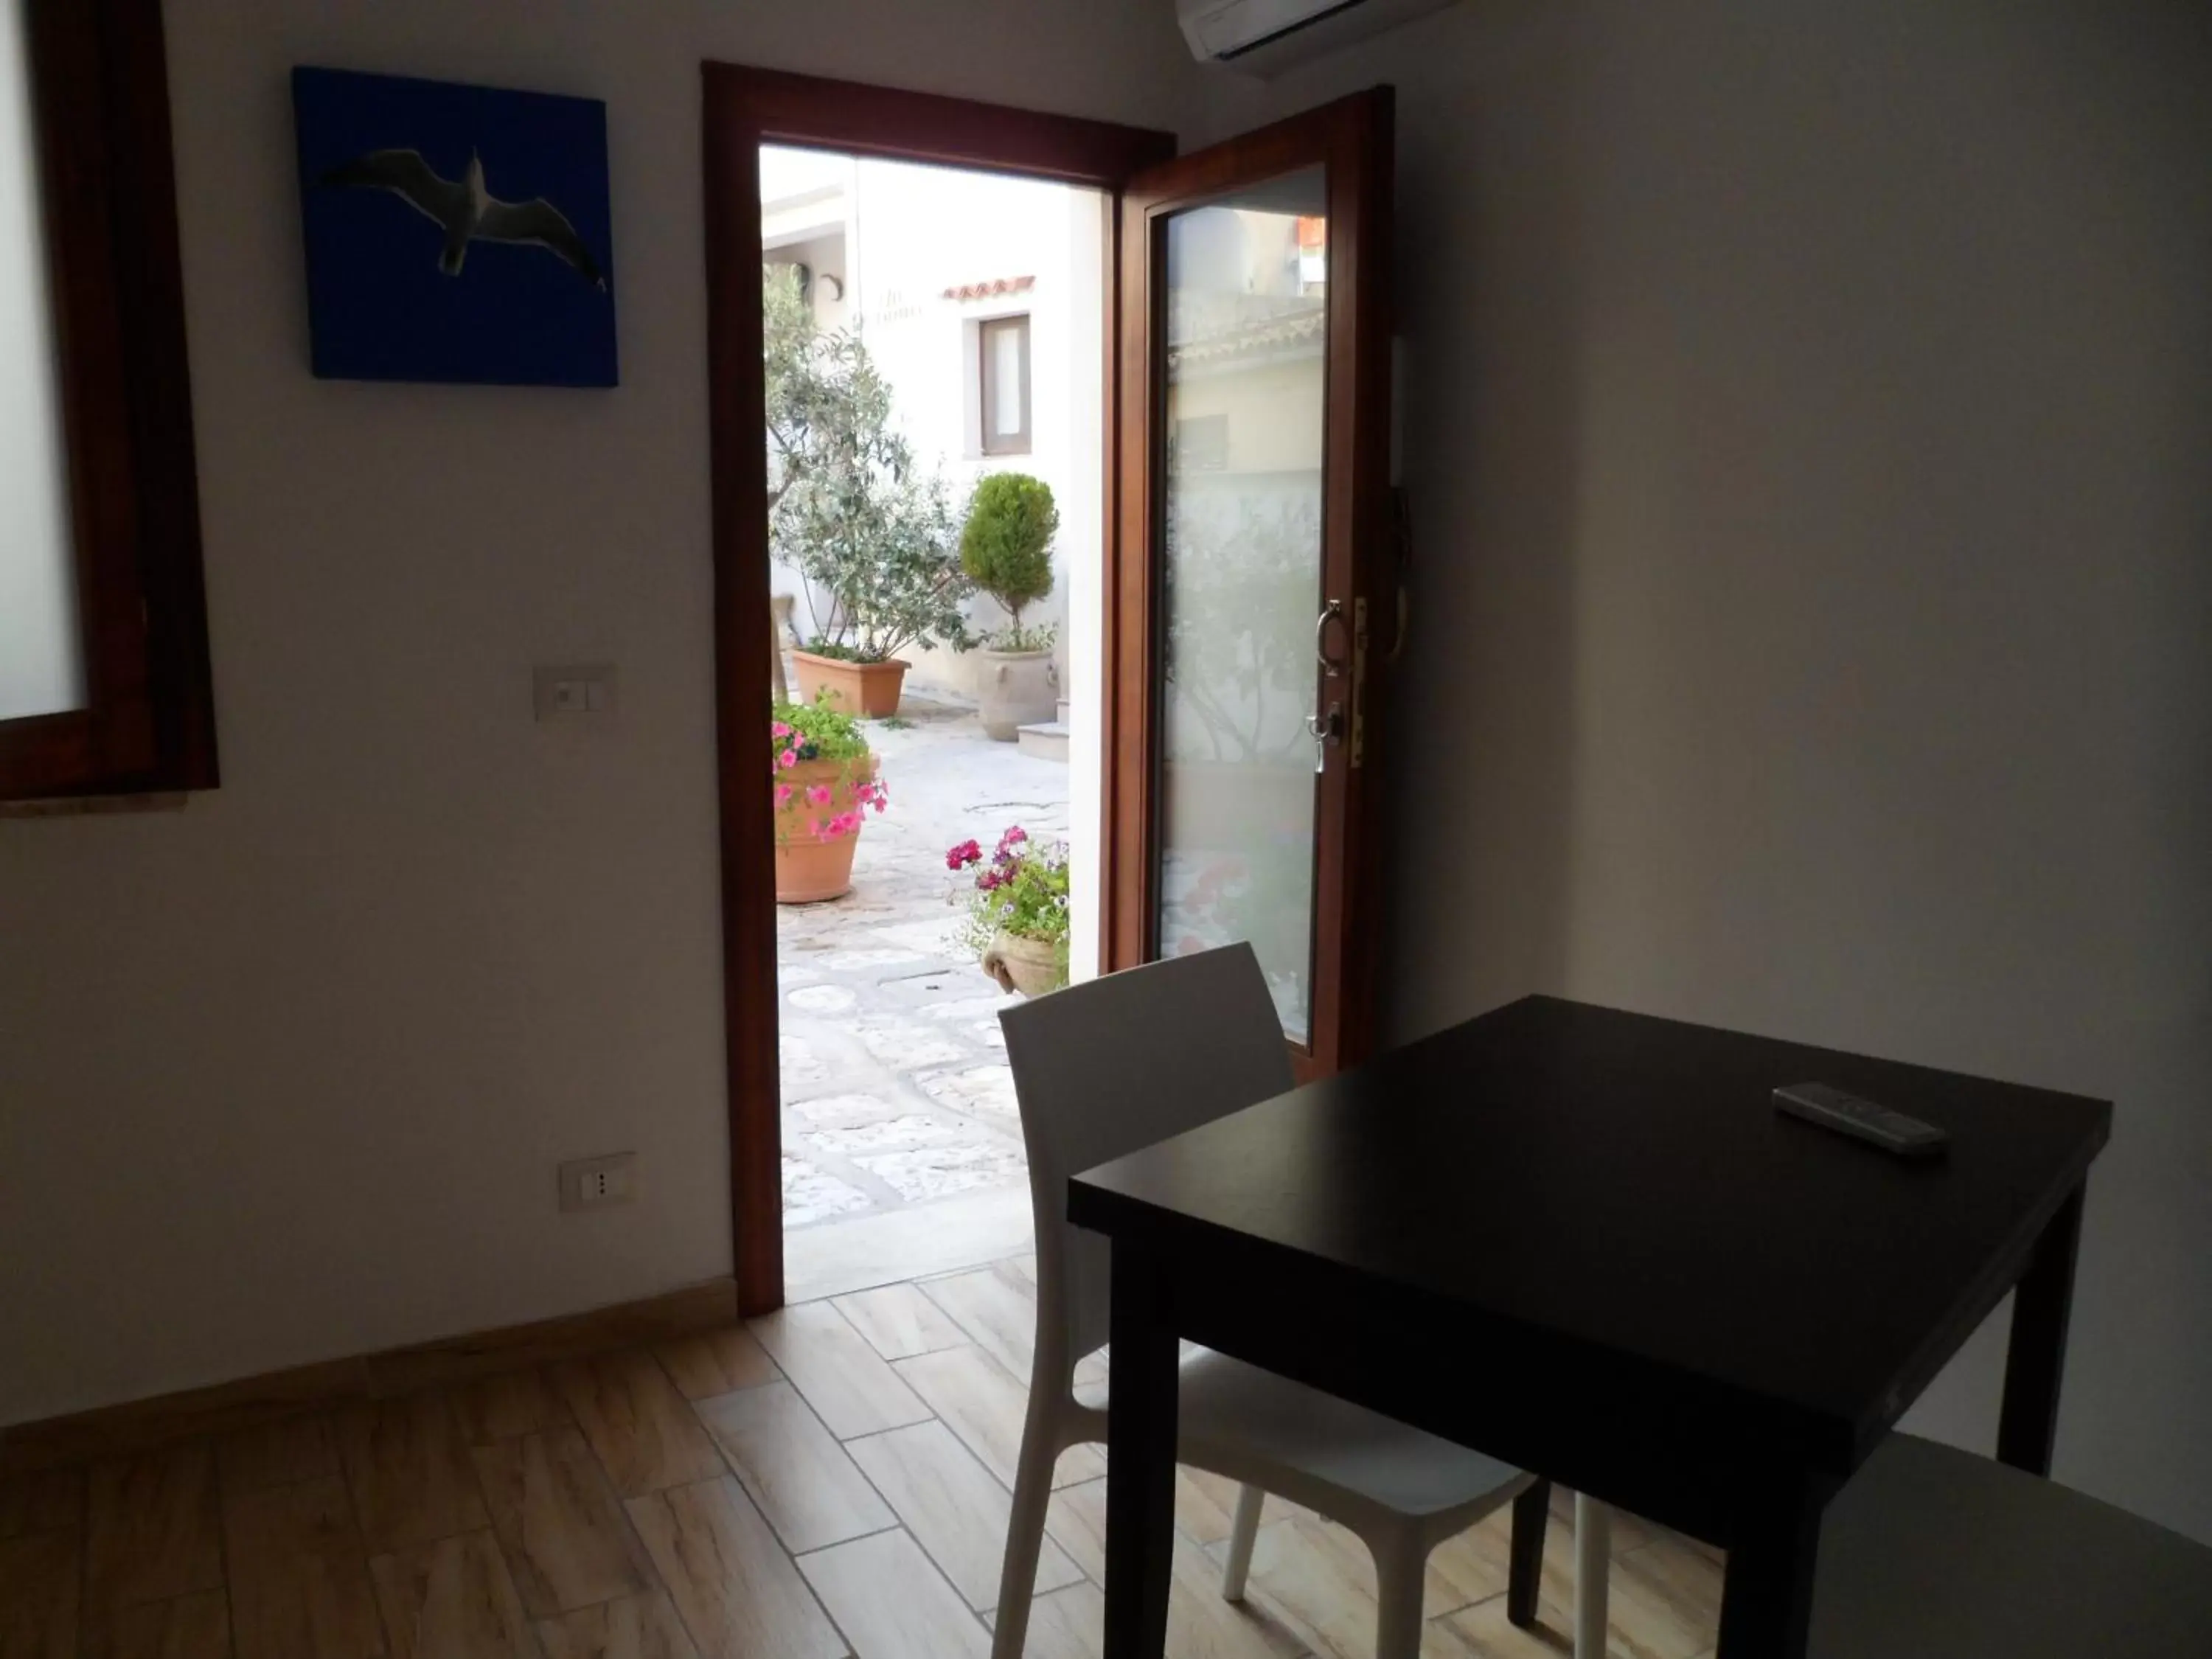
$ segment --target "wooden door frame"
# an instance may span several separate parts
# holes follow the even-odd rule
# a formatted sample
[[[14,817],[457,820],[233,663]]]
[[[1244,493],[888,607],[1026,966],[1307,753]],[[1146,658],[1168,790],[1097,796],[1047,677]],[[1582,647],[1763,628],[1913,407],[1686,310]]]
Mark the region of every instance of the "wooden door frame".
[[[1159,719],[1152,668],[1159,625],[1157,511],[1165,453],[1164,387],[1150,374],[1153,350],[1164,327],[1165,248],[1154,223],[1251,180],[1327,162],[1330,265],[1326,365],[1331,388],[1348,387],[1351,421],[1328,420],[1324,437],[1324,591],[1346,601],[1349,744],[1365,749],[1364,761],[1332,767],[1322,780],[1316,819],[1342,823],[1345,833],[1327,839],[1315,869],[1314,960],[1337,965],[1325,1004],[1317,975],[1310,1036],[1328,1032],[1328,1047],[1291,1048],[1299,1080],[1363,1060],[1374,1048],[1380,975],[1381,856],[1362,842],[1382,798],[1382,667],[1397,642],[1394,605],[1398,580],[1389,486],[1392,193],[1395,91],[1382,84],[1216,143],[1130,182],[1119,214],[1121,383],[1119,455],[1109,512],[1119,521],[1109,541],[1106,843],[1107,967],[1134,967],[1153,955],[1158,902],[1156,860]]]
[[[1176,155],[1173,134],[884,87],[709,62],[702,64],[715,681],[722,938],[734,1268],[740,1314],[765,1313],[784,1301],[772,805],[761,767],[762,727],[771,678],[758,146],[778,142],[884,158],[979,168],[1118,191],[1130,177]],[[1110,626],[1115,548],[1115,346],[1118,215],[1109,207],[1103,267],[1107,406],[1103,424],[1109,673],[1116,657]]]

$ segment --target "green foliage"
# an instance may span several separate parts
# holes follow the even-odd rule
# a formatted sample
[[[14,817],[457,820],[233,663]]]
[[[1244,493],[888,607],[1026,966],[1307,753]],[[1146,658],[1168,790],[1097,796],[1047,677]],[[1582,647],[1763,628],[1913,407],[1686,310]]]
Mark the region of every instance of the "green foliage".
[[[888,794],[877,775],[876,763],[857,719],[819,700],[812,705],[780,702],[771,706],[770,761],[776,843],[782,848],[803,828],[809,836],[835,839],[859,834],[871,809],[879,815],[888,808]],[[793,769],[808,762],[827,762],[837,769],[828,780]]]
[[[1051,649],[1057,637],[1057,624],[1047,623],[1031,627],[1013,625],[986,635],[983,641],[993,648],[1006,652],[1044,652]]]
[[[1070,928],[1068,848],[1064,842],[1039,846],[1017,824],[1004,833],[988,862],[974,841],[947,849],[946,866],[956,870],[979,866],[961,935],[962,942],[981,955],[999,931],[1058,945],[1064,977]]]
[[[970,644],[962,606],[973,590],[954,552],[952,516],[942,474],[920,471],[907,441],[891,426],[892,392],[856,332],[820,332],[790,268],[764,267],[764,349],[771,550],[830,595],[830,615],[817,620],[822,638],[864,662],[884,661],[908,646],[941,643],[960,650]]]
[[[1007,638],[1018,641],[1025,637],[1020,617],[1024,606],[1050,593],[1054,584],[1049,548],[1059,526],[1059,516],[1049,485],[1033,477],[1014,471],[984,476],[975,486],[960,540],[960,565],[975,584],[990,592],[1012,617]],[[1018,650],[1044,647],[1001,640],[1003,648]]]
[[[825,760],[847,761],[864,758],[871,750],[860,720],[824,701],[813,703],[777,702],[771,708],[771,768],[779,769],[783,754],[789,751],[796,761]]]
[[[1027,854],[1015,863],[1012,878],[980,902],[978,909],[988,913],[995,931],[1000,929],[1020,937],[1057,941],[1066,938],[1069,930],[1069,870],[1064,845],[1056,843],[1043,852]]]

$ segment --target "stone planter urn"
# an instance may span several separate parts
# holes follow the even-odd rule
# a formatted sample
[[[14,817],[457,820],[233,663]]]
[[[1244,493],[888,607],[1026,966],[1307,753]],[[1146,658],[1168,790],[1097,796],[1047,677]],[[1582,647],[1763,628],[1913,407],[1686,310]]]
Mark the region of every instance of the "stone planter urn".
[[[976,651],[979,714],[987,735],[996,741],[1015,741],[1019,726],[1053,720],[1058,708],[1059,678],[1049,651],[1012,652],[983,648]]]
[[[827,690],[826,702],[845,712],[871,718],[885,718],[897,712],[903,678],[909,665],[904,659],[890,659],[881,662],[864,663],[818,655],[799,648],[791,653],[799,702],[811,703],[817,700],[817,691]]]
[[[774,783],[791,794],[775,806],[775,896],[779,904],[816,902],[841,897],[851,890],[851,872],[860,830],[855,791],[874,779],[876,763],[872,754],[859,763],[819,760],[801,762],[775,775]],[[827,788],[831,797],[827,804],[812,802],[808,793],[815,787]],[[853,818],[853,827],[831,832],[830,820],[841,817]]]
[[[981,966],[1005,990],[1029,997],[1039,996],[1061,988],[1058,943],[1000,931],[995,933],[981,957]]]

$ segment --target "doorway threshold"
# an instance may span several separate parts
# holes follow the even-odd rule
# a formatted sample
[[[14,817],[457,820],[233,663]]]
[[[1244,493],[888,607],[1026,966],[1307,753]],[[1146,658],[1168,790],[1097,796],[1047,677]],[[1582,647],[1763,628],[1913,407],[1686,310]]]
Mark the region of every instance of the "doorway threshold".
[[[979,1266],[1025,1252],[1034,1246],[1030,1191],[1022,1186],[1002,1188],[842,1221],[826,1222],[787,1231],[785,1242],[786,1297],[791,1303],[805,1302]]]

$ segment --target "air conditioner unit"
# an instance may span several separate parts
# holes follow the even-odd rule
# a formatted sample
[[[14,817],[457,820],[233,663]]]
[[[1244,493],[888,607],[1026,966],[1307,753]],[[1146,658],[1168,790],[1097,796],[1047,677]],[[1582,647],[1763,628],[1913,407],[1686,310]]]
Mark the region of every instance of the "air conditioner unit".
[[[1455,0],[1177,0],[1180,23],[1195,56],[1202,62],[1225,65],[1264,77],[1453,3]]]

